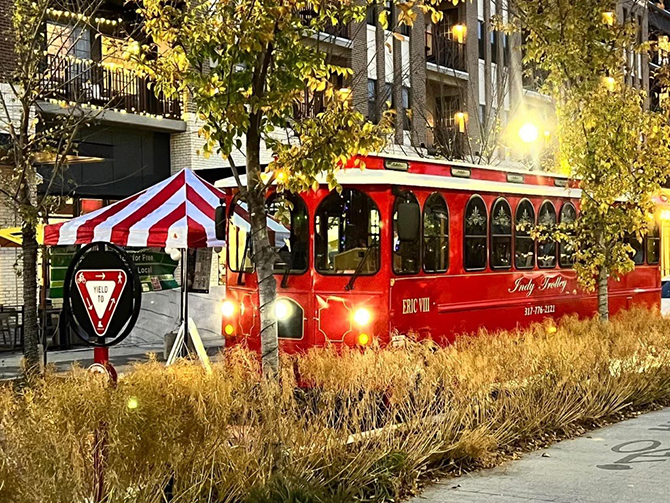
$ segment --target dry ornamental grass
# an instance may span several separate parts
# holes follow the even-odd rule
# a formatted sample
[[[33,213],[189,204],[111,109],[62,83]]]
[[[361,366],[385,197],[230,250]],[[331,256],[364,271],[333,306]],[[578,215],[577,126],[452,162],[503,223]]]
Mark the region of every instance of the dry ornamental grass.
[[[563,319],[557,327],[549,322],[519,331],[460,338],[452,347],[440,348],[428,343],[412,343],[403,348],[352,350],[315,349],[302,356],[284,356],[280,384],[260,382],[257,357],[237,348],[208,375],[195,363],[184,362],[168,368],[155,361],[138,365],[121,379],[116,390],[80,368],[61,375],[51,374],[20,389],[0,388],[0,500],[4,503],[91,502],[94,494],[94,447],[104,436],[104,501],[109,503],[210,502],[315,502],[394,501],[415,491],[419,482],[432,474],[484,467],[526,449],[613,419],[624,411],[637,410],[670,401],[670,321],[647,311],[637,310],[622,314],[605,326],[594,320]],[[296,391],[294,367],[311,387]]]

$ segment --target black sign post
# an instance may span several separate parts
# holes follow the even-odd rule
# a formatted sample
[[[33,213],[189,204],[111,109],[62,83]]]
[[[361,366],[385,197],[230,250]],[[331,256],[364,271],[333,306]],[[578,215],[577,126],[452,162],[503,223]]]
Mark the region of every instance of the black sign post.
[[[64,284],[64,312],[67,320],[77,336],[88,345],[94,347],[94,363],[104,366],[113,378],[113,368],[109,363],[108,348],[119,343],[126,338],[136,323],[141,308],[141,286],[136,268],[130,256],[118,246],[105,242],[95,242],[82,247],[73,258],[67,271]]]

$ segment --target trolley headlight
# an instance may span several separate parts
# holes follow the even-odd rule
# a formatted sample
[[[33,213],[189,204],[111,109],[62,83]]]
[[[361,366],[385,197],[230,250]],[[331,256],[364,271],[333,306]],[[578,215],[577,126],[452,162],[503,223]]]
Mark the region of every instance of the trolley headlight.
[[[275,300],[275,315],[278,321],[283,321],[287,319],[292,315],[293,307],[289,301],[283,299]]]
[[[221,308],[221,313],[222,313],[224,317],[228,318],[232,316],[235,312],[235,305],[232,301],[227,300],[222,303]]]
[[[354,320],[357,325],[363,326],[368,325],[371,319],[371,313],[369,309],[365,308],[358,308],[354,313]]]

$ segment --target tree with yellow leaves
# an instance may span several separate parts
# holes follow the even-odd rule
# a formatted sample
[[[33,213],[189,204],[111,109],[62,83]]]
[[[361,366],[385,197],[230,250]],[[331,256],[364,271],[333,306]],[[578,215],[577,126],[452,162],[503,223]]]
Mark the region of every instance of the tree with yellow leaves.
[[[557,167],[577,181],[582,192],[579,219],[569,228],[536,230],[537,237],[550,231],[558,239],[572,242],[576,250],[575,267],[582,285],[588,290],[598,289],[598,312],[604,321],[609,317],[608,280],[619,278],[633,269],[632,249],[626,238],[641,240],[647,234],[653,210],[652,198],[670,174],[670,130],[667,113],[645,110],[645,93],[627,83],[634,69],[628,65],[628,55],[645,50],[637,41],[638,26],[616,19],[617,2],[613,0],[513,0],[510,4],[512,11],[510,30],[523,30],[527,35],[523,48],[525,63],[544,71],[548,75],[542,90],[552,97],[556,106],[558,123],[557,136],[558,144]]]
[[[390,121],[386,115],[378,124],[370,123],[350,105],[347,94],[336,89],[332,82],[333,75],[350,76],[351,69],[329,64],[326,55],[315,42],[327,26],[364,20],[367,6],[354,0],[309,1],[297,0],[186,0],[179,2],[168,0],[142,0],[140,7],[146,33],[160,56],[156,61],[144,60],[146,70],[158,80],[157,89],[168,94],[188,93],[192,98],[202,125],[200,132],[204,145],[204,156],[217,155],[229,160],[237,181],[241,196],[248,206],[250,217],[252,258],[258,279],[261,326],[261,349],[264,374],[275,375],[278,369],[278,341],[275,312],[276,283],[273,271],[276,251],[270,246],[266,225],[266,198],[274,184],[278,191],[303,191],[318,187],[318,178],[325,173],[330,189],[339,189],[335,174],[353,156],[381,149],[390,130]],[[318,113],[296,119],[294,108],[305,94],[321,96],[323,107]],[[232,154],[234,149],[240,150],[246,158],[246,183],[238,176]],[[271,150],[275,159],[263,170],[260,157],[263,144]]]

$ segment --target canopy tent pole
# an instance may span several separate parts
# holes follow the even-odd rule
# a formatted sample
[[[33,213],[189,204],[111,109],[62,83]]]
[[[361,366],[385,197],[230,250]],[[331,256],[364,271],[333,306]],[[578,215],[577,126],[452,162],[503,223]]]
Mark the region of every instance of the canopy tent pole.
[[[182,321],[181,319],[183,330],[183,342],[185,350],[185,355],[187,356],[189,352],[189,331],[188,322],[189,318],[188,313],[188,249],[184,248],[181,250],[182,260]]]
[[[186,356],[190,355],[189,344],[192,341],[196,353],[208,373],[212,373],[210,362],[196,326],[192,319],[188,317],[188,248],[181,248],[182,262],[182,267],[181,276],[182,280],[181,291],[181,298],[180,321],[178,332],[167,360],[166,364],[169,365],[173,364],[179,356]]]

